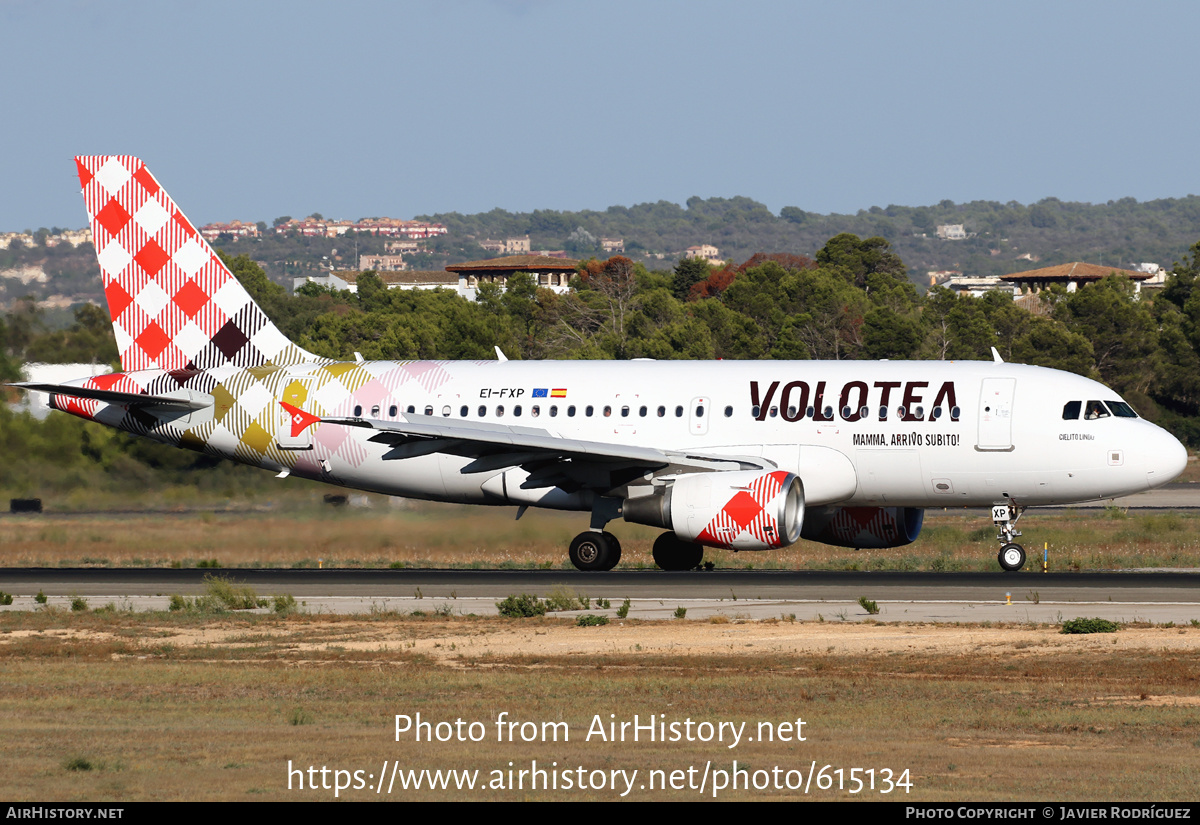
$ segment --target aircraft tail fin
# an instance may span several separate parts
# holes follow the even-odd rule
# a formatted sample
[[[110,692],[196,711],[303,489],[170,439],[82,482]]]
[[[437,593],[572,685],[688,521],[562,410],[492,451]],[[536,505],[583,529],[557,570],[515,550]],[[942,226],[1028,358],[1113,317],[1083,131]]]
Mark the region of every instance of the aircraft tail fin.
[[[319,359],[291,343],[272,323],[139,159],[129,156],[79,156],[76,161],[123,371],[207,369],[227,365],[249,367],[267,364],[287,365]]]

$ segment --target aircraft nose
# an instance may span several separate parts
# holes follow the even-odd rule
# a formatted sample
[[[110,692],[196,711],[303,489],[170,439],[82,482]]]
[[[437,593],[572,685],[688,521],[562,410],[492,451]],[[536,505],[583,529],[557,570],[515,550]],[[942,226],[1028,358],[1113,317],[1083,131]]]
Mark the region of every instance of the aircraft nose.
[[[1147,445],[1146,462],[1148,487],[1155,488],[1167,484],[1181,474],[1185,468],[1188,460],[1187,450],[1173,435],[1159,428]]]

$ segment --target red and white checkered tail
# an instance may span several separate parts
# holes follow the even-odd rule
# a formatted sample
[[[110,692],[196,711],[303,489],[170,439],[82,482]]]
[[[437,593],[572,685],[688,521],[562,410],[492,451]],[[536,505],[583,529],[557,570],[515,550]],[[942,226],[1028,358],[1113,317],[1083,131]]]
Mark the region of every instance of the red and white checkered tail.
[[[76,161],[122,365],[123,371],[206,369],[227,365],[249,367],[271,363],[283,365],[317,359],[293,344],[276,328],[139,159],[131,156],[80,156]]]

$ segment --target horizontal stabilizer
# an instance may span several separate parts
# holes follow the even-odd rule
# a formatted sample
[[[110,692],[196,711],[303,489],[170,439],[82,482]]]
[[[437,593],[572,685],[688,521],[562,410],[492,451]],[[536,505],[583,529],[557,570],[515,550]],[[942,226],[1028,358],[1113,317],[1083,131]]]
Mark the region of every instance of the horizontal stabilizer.
[[[190,390],[182,390],[176,395],[152,395],[66,385],[22,382],[7,385],[22,389],[39,391],[57,395],[93,399],[109,404],[169,410],[192,411],[200,410],[213,405],[214,399],[209,395]]]

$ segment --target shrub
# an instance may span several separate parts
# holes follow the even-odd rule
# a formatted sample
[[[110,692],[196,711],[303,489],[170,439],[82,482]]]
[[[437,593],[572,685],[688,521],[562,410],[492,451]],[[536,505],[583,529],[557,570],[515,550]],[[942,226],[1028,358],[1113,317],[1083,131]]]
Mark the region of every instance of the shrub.
[[[192,606],[192,602],[179,594],[173,594],[170,598],[168,608],[169,611],[174,612],[189,610]]]
[[[228,578],[209,574],[204,577],[206,588],[206,595],[220,604],[224,609],[235,610],[251,609],[267,606],[268,600],[258,598],[253,588],[245,585],[238,585]]]
[[[544,616],[547,611],[547,606],[545,602],[530,594],[522,594],[518,595],[510,595],[500,602],[495,603],[501,616],[513,618],[520,618],[538,616]]]
[[[576,626],[598,626],[607,625],[610,621],[608,617],[600,615],[590,614],[582,614],[576,617]]]
[[[91,771],[94,767],[93,763],[87,758],[81,756],[77,756],[65,761],[63,765],[66,770],[75,772],[82,771]]]
[[[197,568],[207,568],[218,569],[222,566],[216,558],[206,560],[200,560],[196,565]]]
[[[567,587],[556,587],[545,599],[546,611],[550,612],[589,609],[591,599],[579,596],[574,589]]]
[[[609,600],[605,598],[597,598],[597,604],[598,608],[603,609],[610,609],[611,605]]]
[[[13,602],[13,596],[3,591],[0,591],[0,605],[11,605]]]
[[[1063,622],[1061,633],[1070,634],[1107,633],[1115,632],[1120,628],[1117,623],[1100,618],[1077,618]]]
[[[47,596],[40,589],[34,598],[36,603],[43,605],[47,604]]]
[[[626,598],[616,612],[617,617],[621,619],[627,618],[631,606],[631,602],[629,598]]]
[[[679,605],[674,612],[674,618],[679,619],[683,619],[686,617],[687,609]]]
[[[858,603],[869,615],[876,615],[881,611],[875,601],[867,599],[864,595],[858,598]]]
[[[275,613],[281,615],[287,615],[296,611],[297,605],[295,598],[290,594],[284,594],[282,595],[275,595],[273,601],[273,608]]]
[[[88,610],[88,602],[84,598],[77,596],[72,598],[71,609],[74,612],[80,612]]]

